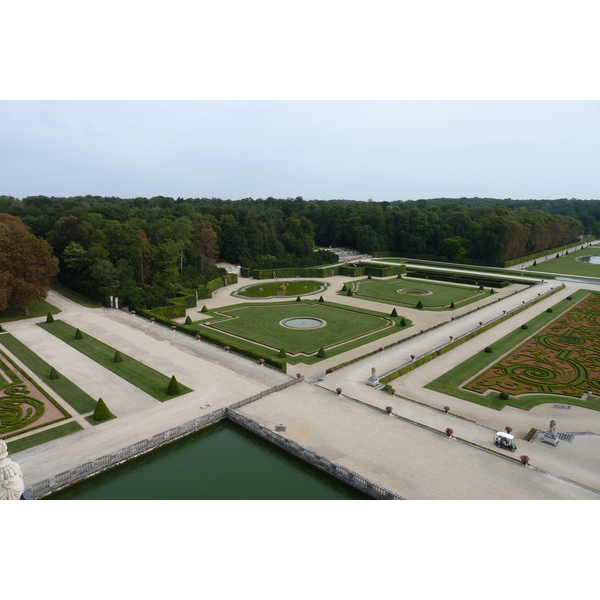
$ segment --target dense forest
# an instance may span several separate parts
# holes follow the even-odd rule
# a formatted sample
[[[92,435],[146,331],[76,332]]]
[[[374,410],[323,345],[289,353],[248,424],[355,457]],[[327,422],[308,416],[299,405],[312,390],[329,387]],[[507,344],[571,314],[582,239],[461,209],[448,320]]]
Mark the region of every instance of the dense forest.
[[[324,248],[346,246],[365,252],[390,252],[409,257],[427,256],[453,260],[470,259],[491,265],[573,242],[582,234],[600,235],[600,201],[562,200],[521,201],[481,199],[440,199],[387,203],[348,201],[306,201],[301,198],[223,200],[215,198],[188,199],[161,197],[127,199],[91,196],[61,198],[36,196],[20,199],[0,195],[0,211],[20,218],[34,234],[51,244],[60,265],[59,280],[94,299],[116,294],[136,306],[147,307],[161,305],[179,290],[194,288],[215,277],[217,259],[252,268],[311,266],[336,262],[338,257],[326,250],[314,251],[315,245]]]

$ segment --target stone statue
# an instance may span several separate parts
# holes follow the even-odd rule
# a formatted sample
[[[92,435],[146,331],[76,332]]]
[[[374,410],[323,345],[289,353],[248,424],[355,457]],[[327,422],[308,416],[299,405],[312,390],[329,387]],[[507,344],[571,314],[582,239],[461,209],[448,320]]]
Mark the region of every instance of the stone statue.
[[[2,440],[0,440],[0,500],[19,500],[25,489],[22,473],[19,465],[8,458],[7,444]]]
[[[550,423],[550,427],[548,431],[550,433],[553,435],[557,434],[556,433],[556,422],[555,420],[551,420]]]
[[[372,378],[376,378],[376,370],[375,368],[371,368],[371,376]]]

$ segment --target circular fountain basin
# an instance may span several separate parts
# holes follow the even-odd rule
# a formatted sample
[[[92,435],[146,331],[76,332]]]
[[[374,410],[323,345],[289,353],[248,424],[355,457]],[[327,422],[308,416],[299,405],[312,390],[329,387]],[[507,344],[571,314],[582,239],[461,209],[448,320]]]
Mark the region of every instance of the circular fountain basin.
[[[321,319],[313,317],[291,317],[293,318],[288,318],[281,321],[280,324],[285,327],[293,329],[301,329],[303,330],[320,328],[326,325],[325,321]]]

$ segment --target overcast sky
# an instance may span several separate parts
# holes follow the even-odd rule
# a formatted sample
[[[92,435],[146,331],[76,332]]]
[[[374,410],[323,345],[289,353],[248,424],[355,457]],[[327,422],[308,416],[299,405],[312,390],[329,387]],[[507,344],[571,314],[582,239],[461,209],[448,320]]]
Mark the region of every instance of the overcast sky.
[[[306,199],[343,199],[388,201],[438,197],[549,198],[600,198],[600,102],[578,101],[0,101],[0,194],[22,197],[37,194],[52,196],[94,195],[128,197],[164,195],[174,197],[216,197],[228,199],[302,196]]]
[[[37,193],[50,196],[95,195],[127,197],[150,196],[242,198],[291,197],[388,201],[439,197],[550,198],[600,198],[600,97],[595,59],[598,55],[594,2],[573,0],[569,3],[511,0],[498,3],[469,0],[414,2],[376,0],[366,3],[337,0],[305,0],[302,4],[272,0],[206,2],[199,0],[172,0],[169,4],[124,0],[106,0],[101,11],[76,0],[34,1],[8,4],[2,13],[7,23],[2,40],[5,56],[0,93],[0,193],[20,198]]]

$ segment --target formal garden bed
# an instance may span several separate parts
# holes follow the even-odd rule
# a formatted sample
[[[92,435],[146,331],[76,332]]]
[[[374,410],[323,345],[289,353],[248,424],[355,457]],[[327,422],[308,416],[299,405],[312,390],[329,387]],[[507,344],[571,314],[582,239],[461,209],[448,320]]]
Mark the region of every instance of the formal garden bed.
[[[71,418],[71,415],[33,381],[30,376],[12,361],[4,352],[0,351],[0,370],[2,374],[0,378],[0,437],[5,439]],[[5,338],[7,334],[3,334],[0,338]]]
[[[202,337],[204,332],[210,332],[211,337],[219,339],[223,343],[233,339],[237,345],[243,344],[247,348],[264,355],[283,359],[292,364],[300,362],[312,364],[321,360],[347,351],[408,327],[413,323],[400,316],[391,316],[378,312],[325,302],[303,300],[299,301],[263,304],[245,304],[222,308],[204,313],[214,318],[193,323],[188,327]],[[308,328],[289,327],[289,319],[307,319],[319,324]]]
[[[309,280],[283,281],[267,282],[259,284],[253,284],[241,288],[232,293],[233,296],[248,299],[258,299],[277,298],[288,299],[291,297],[305,296],[319,293],[325,290],[329,285],[328,283],[320,282]]]
[[[50,323],[38,323],[39,326],[88,357],[159,401],[164,401],[191,392],[191,389],[177,382],[177,387],[172,385],[173,377],[169,377],[123,353],[63,321],[57,320]]]
[[[461,286],[419,279],[412,279],[407,277],[384,280],[366,279],[346,284],[337,294],[355,296],[363,299],[410,308],[421,308],[425,310],[453,310],[477,301],[484,302],[490,297],[490,289],[483,289],[483,286]]]
[[[600,321],[600,295],[584,290],[579,290],[522,326],[430,383],[427,388],[493,408],[500,409],[507,405],[528,410],[539,404],[559,401],[600,411],[600,385],[598,381],[600,360],[600,336],[598,328]],[[587,397],[586,392],[592,392],[593,396]]]

